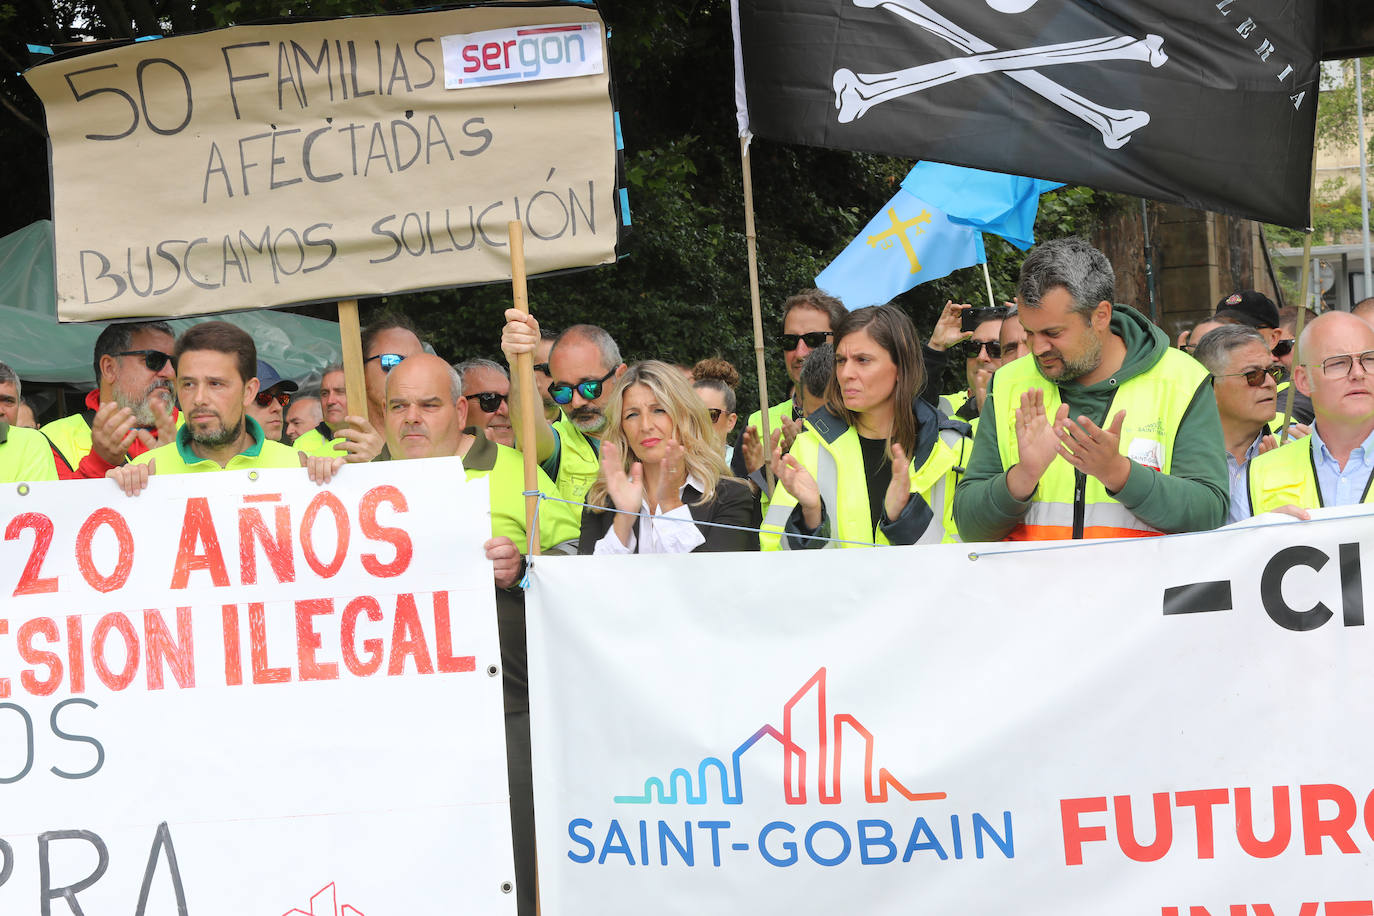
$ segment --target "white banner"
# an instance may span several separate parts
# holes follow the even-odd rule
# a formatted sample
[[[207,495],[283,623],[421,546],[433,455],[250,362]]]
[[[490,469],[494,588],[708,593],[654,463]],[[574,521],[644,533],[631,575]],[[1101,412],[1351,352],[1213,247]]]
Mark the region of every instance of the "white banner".
[[[1374,720],[1374,641],[1366,626],[1360,563],[1370,560],[1371,516],[1359,510],[1308,522],[1168,537],[1052,546],[966,545],[783,553],[540,559],[529,596],[529,654],[541,900],[544,916],[587,913],[1139,914],[1143,916],[1351,916],[1374,913],[1374,779],[1368,723]]]
[[[110,481],[71,481],[7,488],[0,496],[0,606],[0,913],[368,916],[438,914],[515,912],[500,672],[491,572],[480,545],[489,535],[486,484],[466,484],[457,458],[392,465],[347,466],[330,487],[314,487],[302,471],[282,470],[157,477],[140,497],[126,499]]]

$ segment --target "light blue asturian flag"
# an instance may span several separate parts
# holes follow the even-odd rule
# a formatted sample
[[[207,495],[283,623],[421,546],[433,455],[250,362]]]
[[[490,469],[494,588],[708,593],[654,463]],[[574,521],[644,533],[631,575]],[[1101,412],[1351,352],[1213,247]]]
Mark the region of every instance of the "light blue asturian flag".
[[[901,184],[903,189],[944,210],[952,222],[1000,236],[1023,252],[1034,244],[1033,229],[1041,195],[1064,185],[1060,183],[926,161],[916,163]]]
[[[899,190],[848,246],[816,278],[817,287],[839,298],[850,310],[884,303],[919,284],[944,277],[954,270],[984,262],[985,254],[980,232],[951,222],[944,212],[905,190]]]

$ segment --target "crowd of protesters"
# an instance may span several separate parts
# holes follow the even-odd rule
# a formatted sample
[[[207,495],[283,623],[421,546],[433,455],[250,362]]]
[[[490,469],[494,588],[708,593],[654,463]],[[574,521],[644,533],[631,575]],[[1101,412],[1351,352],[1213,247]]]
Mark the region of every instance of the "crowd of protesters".
[[[542,552],[601,554],[767,550],[999,540],[1134,537],[1207,530],[1272,511],[1306,519],[1314,508],[1374,502],[1374,298],[1347,312],[1298,315],[1250,289],[1225,296],[1208,319],[1171,340],[1141,313],[1116,301],[1113,271],[1105,256],[1078,238],[1040,244],[1023,261],[1015,303],[988,309],[948,302],[925,340],[903,310],[891,304],[854,309],[815,288],[787,298],[775,344],[792,386],[790,397],[739,422],[738,370],[718,357],[687,367],[651,359],[627,364],[610,333],[583,323],[553,333],[528,314],[509,309],[498,334],[507,365],[481,358],[451,364],[431,353],[405,316],[385,315],[361,334],[366,408],[350,415],[342,365],[320,366],[318,387],[305,390],[260,358],[250,335],[223,320],[198,323],[178,337],[161,321],[109,324],[92,354],[96,382],[79,411],[36,428],[16,373],[0,363],[0,483],[105,477],[133,496],[159,474],[298,467],[320,485],[357,463],[459,457],[466,478],[491,477],[491,539],[484,544],[494,579],[503,662],[512,807],[521,913],[532,898],[533,836],[522,583],[530,537],[525,522],[523,448],[536,452],[541,505],[536,538]],[[522,439],[522,377],[507,370],[529,353],[539,406],[530,441]],[[963,360],[965,389],[941,393],[934,384],[951,360]]]

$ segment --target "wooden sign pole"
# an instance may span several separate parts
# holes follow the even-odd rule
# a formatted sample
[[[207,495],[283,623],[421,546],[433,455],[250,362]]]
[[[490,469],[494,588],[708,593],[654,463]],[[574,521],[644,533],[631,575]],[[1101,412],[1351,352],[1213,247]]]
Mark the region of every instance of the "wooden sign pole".
[[[357,299],[350,299],[337,302],[343,363],[349,415],[367,417],[368,413],[362,350],[360,337],[361,333]]]
[[[526,493],[535,493],[538,489],[537,470],[536,423],[543,419],[542,404],[537,396],[533,367],[533,354],[519,353],[511,370],[520,377],[521,415],[521,427],[519,431],[519,440],[524,461],[524,484]],[[513,308],[529,315],[523,240],[523,227],[519,220],[511,220],[508,225],[513,296]],[[529,547],[534,555],[538,555],[540,550],[538,531],[535,526],[538,495],[527,495],[525,499],[526,532],[530,537]]]

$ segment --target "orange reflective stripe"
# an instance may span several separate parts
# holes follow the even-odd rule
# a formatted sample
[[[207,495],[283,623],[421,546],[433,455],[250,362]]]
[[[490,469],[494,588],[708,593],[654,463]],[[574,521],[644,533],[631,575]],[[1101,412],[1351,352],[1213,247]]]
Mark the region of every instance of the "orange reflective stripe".
[[[1023,525],[1016,528],[1003,539],[1011,541],[1052,540],[1073,540],[1073,530],[1071,526],[1039,525]],[[1093,526],[1084,528],[1083,538],[1088,539],[1158,537],[1163,533],[1156,530],[1147,531],[1129,528],[1120,528],[1108,526]]]

